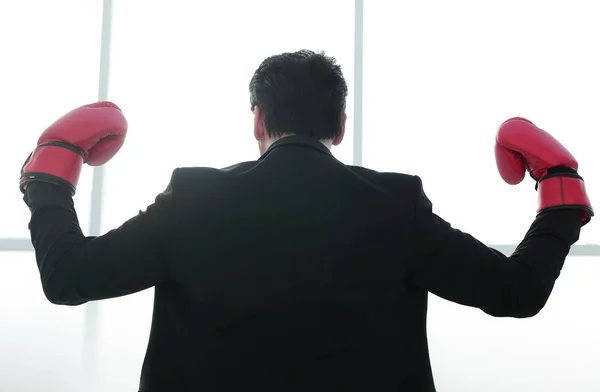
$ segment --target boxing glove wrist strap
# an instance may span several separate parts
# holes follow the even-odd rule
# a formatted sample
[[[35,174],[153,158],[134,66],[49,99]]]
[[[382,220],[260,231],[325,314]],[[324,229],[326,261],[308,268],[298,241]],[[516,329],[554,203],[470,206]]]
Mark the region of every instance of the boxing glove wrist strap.
[[[59,142],[43,143],[36,148],[28,158],[23,167],[21,173],[20,188],[23,193],[28,183],[34,181],[44,181],[67,186],[74,196],[75,192],[84,161],[84,153],[76,147],[66,143]]]
[[[592,207],[585,188],[585,184],[581,176],[572,168],[558,167],[547,170],[547,174],[538,180],[536,187],[538,191],[538,212],[546,211],[556,209],[576,209],[582,211],[582,216],[583,224],[587,223],[593,215]]]

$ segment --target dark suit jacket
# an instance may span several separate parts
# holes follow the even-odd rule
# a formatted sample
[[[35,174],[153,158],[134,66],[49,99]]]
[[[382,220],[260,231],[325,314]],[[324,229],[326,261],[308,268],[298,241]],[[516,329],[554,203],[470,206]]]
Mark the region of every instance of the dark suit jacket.
[[[155,286],[155,300],[151,332],[141,377],[140,392],[196,391],[434,391],[426,334],[427,292],[455,302],[478,308],[493,316],[530,317],[539,312],[545,304],[572,244],[577,240],[581,224],[578,211],[553,211],[538,216],[515,253],[508,257],[449,225],[434,214],[419,177],[393,173],[381,173],[340,163],[323,144],[307,137],[291,136],[276,142],[260,159],[223,169],[203,168],[181,168],[174,170],[169,187],[150,207],[118,228],[96,238],[82,235],[69,192],[50,184],[32,183],[24,196],[32,211],[30,228],[44,291],[51,303],[72,305],[129,294]],[[492,224],[481,210],[481,224]],[[508,210],[511,206],[489,205]]]

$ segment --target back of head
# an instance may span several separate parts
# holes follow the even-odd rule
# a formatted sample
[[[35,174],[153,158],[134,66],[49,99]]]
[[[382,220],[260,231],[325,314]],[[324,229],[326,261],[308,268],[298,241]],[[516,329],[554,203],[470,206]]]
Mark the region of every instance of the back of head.
[[[264,114],[264,120],[267,133],[272,138],[295,134],[311,136],[320,140],[333,139],[341,135],[345,118],[345,109],[348,90],[341,68],[333,57],[326,56],[323,52],[316,53],[307,49],[292,53],[285,53],[269,57],[263,61],[254,74],[250,83],[250,97],[252,111],[258,106]]]

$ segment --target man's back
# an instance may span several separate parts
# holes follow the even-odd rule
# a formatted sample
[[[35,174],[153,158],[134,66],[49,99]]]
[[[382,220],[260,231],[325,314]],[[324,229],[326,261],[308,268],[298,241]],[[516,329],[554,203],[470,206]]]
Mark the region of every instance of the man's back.
[[[172,387],[187,376],[186,385],[205,390],[231,390],[235,388],[250,390],[369,390],[433,390],[426,335],[427,292],[407,282],[407,261],[411,256],[411,231],[415,217],[414,210],[421,191],[415,177],[393,174],[383,174],[356,167],[347,167],[335,159],[327,148],[314,139],[294,136],[279,140],[259,161],[243,163],[223,170],[196,168],[176,169],[171,185],[177,223],[169,238],[161,238],[172,261],[171,280],[156,287],[156,299],[151,337],[142,377],[142,390]]]

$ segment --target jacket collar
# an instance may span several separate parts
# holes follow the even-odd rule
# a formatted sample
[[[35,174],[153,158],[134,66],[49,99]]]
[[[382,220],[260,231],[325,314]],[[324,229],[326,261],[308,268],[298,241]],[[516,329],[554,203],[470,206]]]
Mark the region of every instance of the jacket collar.
[[[322,143],[318,140],[312,137],[303,135],[293,135],[289,136],[286,136],[278,140],[271,145],[267,150],[258,160],[264,159],[268,155],[274,150],[283,147],[287,146],[291,146],[311,148],[328,155],[332,156],[331,151]]]

